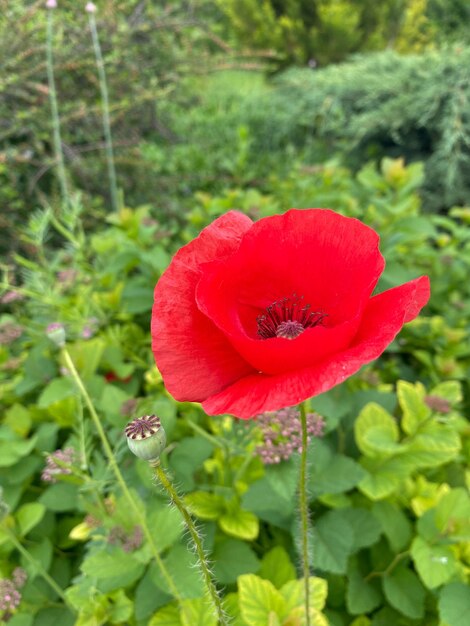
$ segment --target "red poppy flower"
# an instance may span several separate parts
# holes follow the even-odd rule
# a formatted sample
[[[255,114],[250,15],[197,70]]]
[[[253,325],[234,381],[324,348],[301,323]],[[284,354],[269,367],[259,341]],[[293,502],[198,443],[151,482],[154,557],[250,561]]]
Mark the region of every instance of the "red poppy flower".
[[[414,319],[429,299],[429,279],[425,276],[371,297],[385,263],[378,249],[379,238],[376,232],[359,221],[324,209],[293,210],[281,215],[264,218],[254,223],[246,215],[232,211],[217,219],[177,253],[156,286],[152,320],[152,347],[157,364],[169,392],[179,401],[198,401],[209,414],[229,413],[242,418],[249,418],[265,411],[291,406],[327,390],[340,383],[381,354],[407,321]]]

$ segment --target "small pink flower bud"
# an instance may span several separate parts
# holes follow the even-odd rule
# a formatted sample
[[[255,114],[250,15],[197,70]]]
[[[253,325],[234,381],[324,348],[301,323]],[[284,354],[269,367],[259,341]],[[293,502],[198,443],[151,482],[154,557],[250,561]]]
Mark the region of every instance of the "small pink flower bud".
[[[57,8],[57,0],[47,0],[46,3],[46,8],[50,9],[54,9]]]
[[[95,13],[97,9],[96,5],[92,2],[87,2],[85,9],[88,13]]]

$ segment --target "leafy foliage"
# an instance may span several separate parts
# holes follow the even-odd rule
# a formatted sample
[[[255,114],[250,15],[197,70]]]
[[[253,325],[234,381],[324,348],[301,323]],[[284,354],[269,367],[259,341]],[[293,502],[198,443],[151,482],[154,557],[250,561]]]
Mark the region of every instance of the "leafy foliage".
[[[190,626],[213,623],[180,517],[156,488],[146,463],[130,461],[122,440],[122,429],[131,416],[157,411],[171,442],[162,459],[199,523],[218,586],[224,589],[224,607],[237,626],[292,625],[303,623],[302,581],[298,573],[296,494],[299,468],[297,458],[264,467],[255,450],[262,436],[255,423],[241,423],[229,417],[209,418],[195,404],[176,404],[165,392],[150,353],[148,327],[153,285],[168,263],[171,253],[215,217],[235,205],[254,216],[268,215],[288,206],[330,205],[379,229],[388,263],[380,291],[423,272],[431,275],[433,296],[426,315],[409,325],[384,356],[341,386],[314,399],[311,405],[326,418],[326,435],[310,447],[310,504],[313,522],[312,624],[324,626],[436,623],[460,626],[466,610],[470,535],[468,389],[470,358],[468,322],[470,252],[466,210],[455,210],[450,216],[422,215],[418,194],[423,167],[385,158],[380,170],[370,163],[355,175],[333,162],[312,169],[295,163],[284,178],[272,176],[264,189],[227,188],[223,193],[198,193],[181,232],[172,231],[153,219],[147,207],[120,210],[89,236],[82,228],[79,203],[60,219],[48,211],[33,216],[23,236],[34,244],[35,256],[16,259],[24,275],[17,290],[25,299],[8,304],[0,319],[3,340],[0,346],[0,394],[3,419],[0,434],[4,517],[0,529],[0,570],[5,578],[20,564],[28,573],[21,606],[10,623],[37,626],[59,620],[61,624],[110,624]],[[182,600],[179,605],[113,476],[75,386],[45,328],[52,320],[65,323],[68,348],[99,412],[123,474],[154,537],[155,549],[173,578]],[[73,463],[60,466],[53,484],[41,480],[46,455],[66,446],[77,451]],[[65,243],[54,250],[44,243],[48,230]],[[21,334],[7,335],[5,324],[21,325]],[[54,579],[66,600],[44,578],[44,571]],[[32,558],[18,550],[18,542]]]

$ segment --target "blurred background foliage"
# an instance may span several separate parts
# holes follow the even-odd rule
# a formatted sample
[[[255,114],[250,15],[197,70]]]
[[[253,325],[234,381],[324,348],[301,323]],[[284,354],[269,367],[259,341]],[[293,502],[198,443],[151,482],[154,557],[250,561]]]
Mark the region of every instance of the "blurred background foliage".
[[[65,0],[54,11],[54,57],[64,156],[72,200],[64,202],[57,177],[45,60],[46,14],[43,1],[0,0],[0,409],[1,413],[0,592],[20,565],[28,577],[21,587],[22,604],[8,617],[10,626],[127,624],[133,626],[215,626],[201,610],[201,586],[176,515],[156,489],[145,464],[129,459],[121,433],[129,418],[154,411],[161,416],[170,442],[163,458],[202,527],[217,581],[236,626],[267,626],[270,606],[282,607],[297,583],[296,456],[269,467],[256,452],[264,437],[256,423],[204,415],[196,404],[177,404],[166,392],[151,355],[149,329],[153,287],[175,251],[220,214],[235,208],[256,219],[297,207],[327,206],[365,221],[379,232],[387,265],[379,287],[380,291],[425,273],[431,277],[432,299],[422,315],[405,329],[382,357],[337,388],[311,402],[326,420],[325,437],[312,443],[310,504],[315,524],[314,543],[316,625],[347,626],[465,626],[470,568],[470,431],[467,418],[470,410],[470,83],[469,0],[296,0],[100,1],[96,15],[108,80],[121,209],[110,211],[99,83],[84,4]],[[124,500],[59,350],[45,335],[50,322],[64,323],[69,351],[101,417],[120,467],[149,527],[158,529],[155,548],[173,574],[193,621],[182,618],[142,536],[142,528]],[[52,453],[74,449],[70,463],[56,465]],[[296,617],[280,607],[275,622],[291,626]],[[56,483],[44,479],[45,468],[55,467]],[[257,615],[249,614],[249,598],[259,599]]]

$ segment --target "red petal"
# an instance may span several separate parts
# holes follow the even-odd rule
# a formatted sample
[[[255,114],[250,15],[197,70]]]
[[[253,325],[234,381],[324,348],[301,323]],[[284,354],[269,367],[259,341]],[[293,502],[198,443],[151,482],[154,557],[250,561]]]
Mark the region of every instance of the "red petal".
[[[179,250],[158,282],[155,288],[151,327],[152,347],[156,362],[169,392],[178,400],[199,401],[204,399],[254,370],[236,352],[226,338],[208,318],[200,312],[195,303],[195,289],[200,277],[199,265],[231,254],[239,247],[241,236],[253,226],[251,220],[242,213],[231,211],[216,220],[201,232],[197,238]]]
[[[243,238],[238,250],[231,256],[206,265],[196,291],[198,306],[228,337],[237,351],[259,372],[274,374],[300,369],[348,346],[357,331],[364,308],[383,269],[384,261],[378,249],[379,239],[377,233],[357,220],[323,209],[290,210],[283,215],[266,218],[257,222]],[[309,329],[293,340],[278,338],[263,340],[257,336],[257,317],[264,312],[267,305],[296,293],[316,311],[328,314],[322,325]]]
[[[203,402],[203,408],[209,414],[229,413],[244,419],[252,417],[265,411],[270,411],[294,405],[308,398],[315,396],[328,390],[358,371],[363,365],[377,358],[393,340],[405,323],[414,319],[429,299],[430,291],[429,277],[424,276],[371,298],[364,314],[361,325],[352,345],[347,349],[311,367],[300,370],[274,376],[256,374],[245,377]]]

